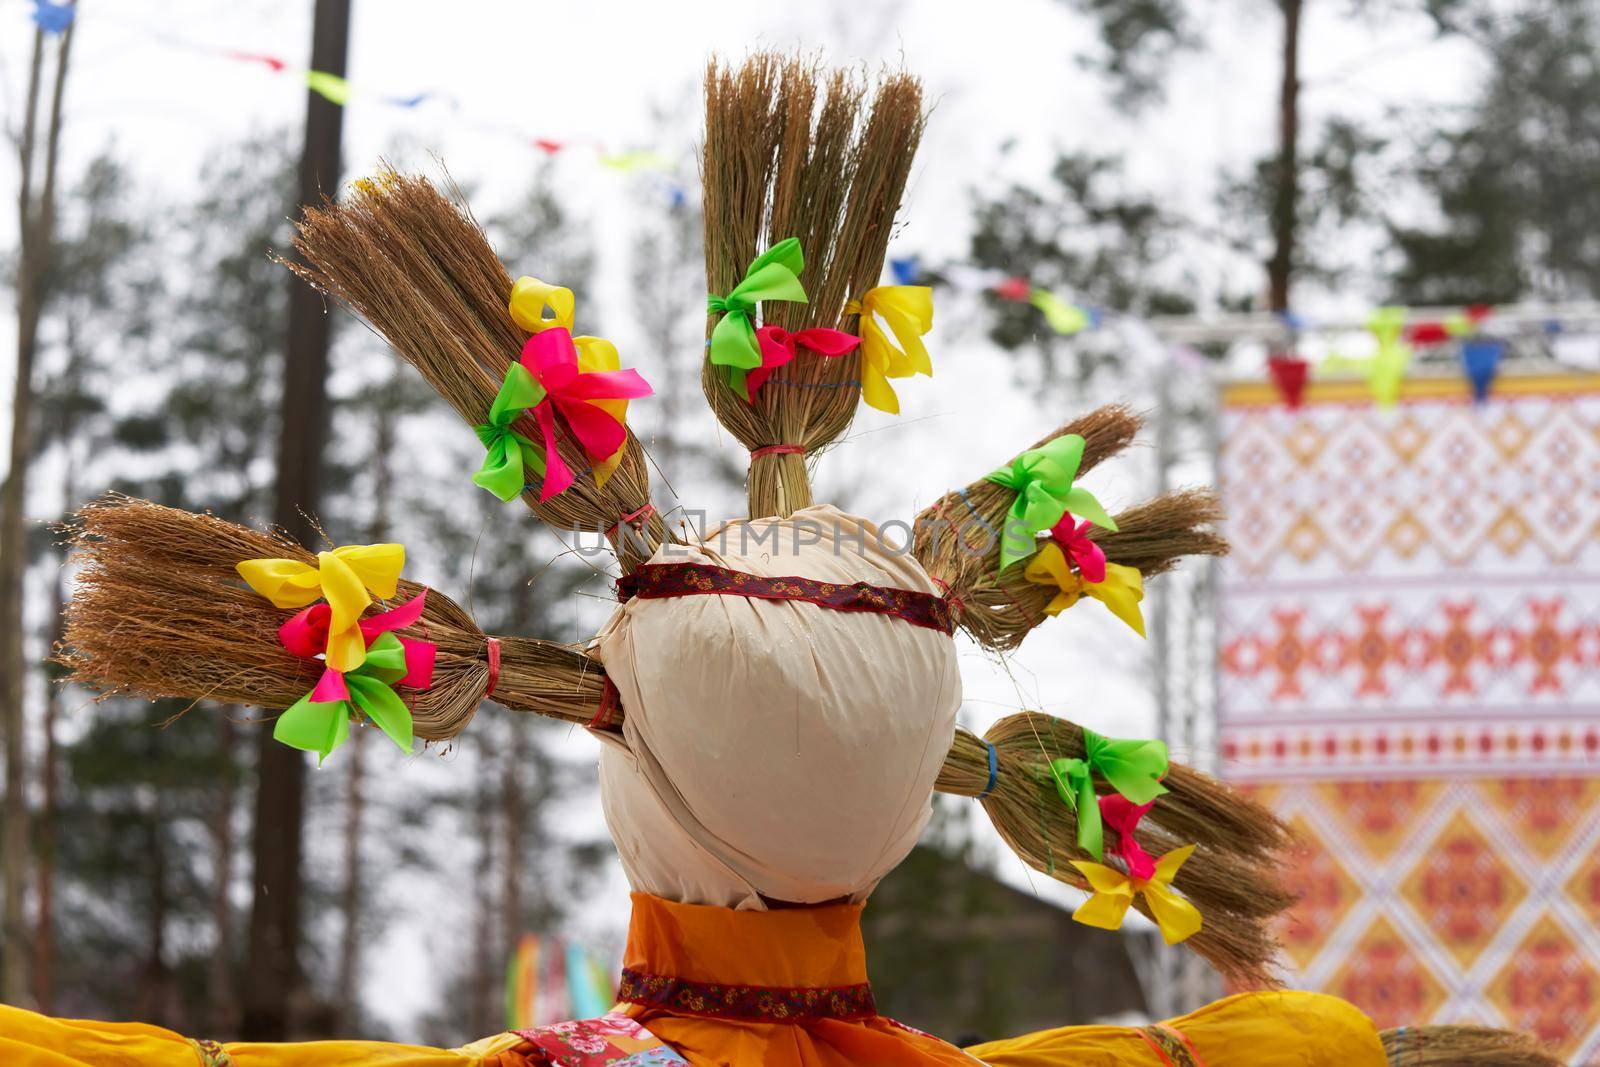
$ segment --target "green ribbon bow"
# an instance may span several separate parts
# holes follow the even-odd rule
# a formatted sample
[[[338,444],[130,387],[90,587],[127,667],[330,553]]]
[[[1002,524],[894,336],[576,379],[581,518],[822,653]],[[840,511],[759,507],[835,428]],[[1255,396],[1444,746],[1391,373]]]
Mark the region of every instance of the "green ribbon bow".
[[[487,423],[474,426],[475,432],[488,451],[480,469],[472,478],[473,482],[489,490],[505,503],[520,495],[527,483],[527,470],[531,467],[541,478],[545,472],[543,453],[534,442],[510,427],[526,408],[537,406],[545,397],[545,391],[521,363],[513,362],[507,369],[504,381],[490,409]]]
[[[707,298],[708,314],[722,314],[722,318],[714,327],[710,342],[710,363],[729,368],[730,383],[744,395],[743,382],[746,372],[763,364],[751,315],[760,301],[769,300],[807,303],[807,296],[798,278],[805,264],[799,240],[791,237],[780,242],[752,261],[743,280],[726,297],[710,294]]]
[[[1072,484],[1080,465],[1085,442],[1078,434],[1065,434],[1017,456],[1010,465],[988,473],[986,479],[1011,489],[1017,494],[1001,533],[1000,570],[1034,554],[1036,534],[1054,527],[1068,511],[1108,530],[1116,532],[1117,526],[1090,491]]]
[[[309,692],[279,716],[272,734],[276,740],[292,747],[319,753],[319,764],[348,739],[350,720],[362,712],[403,750],[409,752],[413,741],[413,718],[410,710],[391,685],[407,675],[405,649],[394,633],[384,632],[372,642],[360,667],[342,675],[351,699],[347,701],[313,702]]]
[[[1146,804],[1168,791],[1159,781],[1168,772],[1168,748],[1161,740],[1126,740],[1106,738],[1084,727],[1082,733],[1085,749],[1085,758],[1059,758],[1050,762],[1049,770],[1061,800],[1078,814],[1077,844],[1086,852],[1103,862],[1103,825],[1092,773],[1097,771],[1123,796],[1134,804]]]

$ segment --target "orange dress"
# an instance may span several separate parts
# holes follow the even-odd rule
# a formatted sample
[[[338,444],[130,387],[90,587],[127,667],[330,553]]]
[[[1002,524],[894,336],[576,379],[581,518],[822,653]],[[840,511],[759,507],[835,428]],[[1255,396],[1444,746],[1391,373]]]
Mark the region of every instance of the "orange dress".
[[[201,1042],[145,1025],[58,1020],[0,1005],[0,1063],[10,1067],[569,1067],[688,1064],[692,1067],[974,1067],[1385,1067],[1387,1062],[1373,1024],[1351,1004],[1325,995],[1295,992],[1240,994],[1156,1026],[1137,1028],[1098,1026],[1065,1027],[962,1050],[876,1014],[859,926],[861,904],[757,912],[679,904],[635,893],[618,1008],[602,1020],[504,1034],[455,1050],[355,1041],[274,1044]]]

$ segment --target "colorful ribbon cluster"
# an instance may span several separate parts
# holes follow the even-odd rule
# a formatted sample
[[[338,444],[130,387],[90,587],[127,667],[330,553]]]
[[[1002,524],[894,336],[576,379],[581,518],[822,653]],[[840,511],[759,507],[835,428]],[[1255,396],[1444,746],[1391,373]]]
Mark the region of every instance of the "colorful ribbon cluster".
[[[1055,759],[1049,766],[1059,796],[1078,813],[1078,846],[1101,861],[1104,857],[1104,827],[1108,824],[1117,837],[1112,852],[1122,860],[1127,872],[1096,862],[1075,859],[1072,863],[1089,883],[1091,895],[1073,914],[1075,921],[1112,931],[1119,928],[1136,896],[1142,895],[1167,944],[1179,943],[1202,928],[1201,914],[1191,903],[1171,891],[1171,882],[1196,846],[1179,848],[1156,860],[1135,839],[1138,823],[1167,789],[1159,783],[1169,767],[1166,746],[1160,741],[1111,740],[1084,728],[1085,759]],[[1099,772],[1118,792],[1096,797],[1092,773]]]
[[[1069,513],[1079,516],[1104,529],[1117,531],[1116,525],[1089,490],[1073,485],[1082,457],[1085,441],[1077,434],[1065,434],[1017,456],[1010,465],[989,473],[986,478],[1015,492],[1016,496],[1001,533],[1000,566],[1002,570],[1034,554],[1037,534],[1051,529]]]
[[[575,306],[571,290],[524,276],[514,284],[508,307],[512,319],[530,334],[518,361],[511,364],[484,423],[473,427],[487,450],[485,460],[472,480],[506,502],[523,492],[529,469],[542,477],[540,500],[544,502],[571,486],[575,477],[557,450],[557,414],[593,464],[596,483],[602,486],[620,463],[627,440],[626,415],[628,401],[651,395],[651,387],[636,371],[620,369],[620,356],[611,341],[596,337],[571,335]],[[542,438],[542,447],[513,427],[530,408]]]
[[[860,337],[834,329],[814,328],[792,333],[768,324],[756,329],[754,315],[762,300],[806,302],[808,298],[799,280],[805,259],[797,238],[787,238],[753,260],[741,282],[725,296],[707,295],[708,314],[723,316],[714,326],[709,344],[711,364],[725,368],[729,386],[752,402],[756,390],[777,368],[791,362],[800,347],[826,358],[836,358],[861,348],[862,401],[877,409],[898,415],[898,399],[888,380],[920,374],[932,376],[931,359],[921,339],[933,326],[932,290],[927,286],[878,286],[844,305],[844,314],[859,316]]]
[[[398,684],[425,691],[431,684],[437,647],[430,642],[401,638],[392,632],[418,623],[425,604],[425,591],[398,608],[362,619],[374,596],[386,600],[395,597],[405,552],[399,543],[344,547],[319,553],[316,568],[292,559],[268,558],[241,561],[235,568],[250,587],[280,608],[303,608],[279,627],[279,639],[289,653],[307,659],[324,658],[325,668],[315,687],[278,717],[273,737],[282,743],[319,754],[319,763],[348,738],[350,720],[362,712],[403,750],[409,751],[413,740],[413,715],[393,687]]]
[[[1085,750],[1084,758],[1057,758],[1047,765],[1061,801],[1078,814],[1077,844],[1081,849],[1098,859],[1103,859],[1103,825],[1093,781],[1096,771],[1121,795],[1136,804],[1148,804],[1167,791],[1161,782],[1168,770],[1168,753],[1165,743],[1159,740],[1124,740],[1104,737],[1085,727],[1082,731]]]
[[[1097,599],[1142,638],[1146,634],[1140,604],[1143,596],[1142,575],[1136,568],[1108,562],[1103,551],[1089,536],[1090,521],[1076,523],[1068,513],[1051,530],[1052,538],[1028,561],[1024,574],[1027,580],[1036,584],[1055,587],[1059,592],[1045,608],[1045,612],[1053,617],[1073,606],[1083,594]],[[1077,569],[1075,573],[1068,565],[1068,557]]]

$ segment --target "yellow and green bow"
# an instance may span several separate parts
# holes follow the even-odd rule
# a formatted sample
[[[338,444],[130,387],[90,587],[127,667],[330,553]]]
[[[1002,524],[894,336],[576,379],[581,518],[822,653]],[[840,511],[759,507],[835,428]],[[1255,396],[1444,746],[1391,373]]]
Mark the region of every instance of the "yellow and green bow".
[[[878,286],[870,290],[858,301],[852,300],[845,305],[845,313],[860,315],[858,331],[862,340],[861,387],[863,401],[876,409],[895,414],[899,413],[898,399],[888,379],[932,374],[930,357],[921,339],[933,326],[933,309],[930,286]],[[898,344],[891,340],[878,319],[886,323]]]
[[[365,660],[360,666],[342,675],[347,699],[315,701],[316,691],[309,692],[279,716],[273,731],[274,739],[291,747],[318,753],[319,764],[348,738],[350,720],[362,712],[403,750],[409,752],[413,741],[413,719],[411,711],[392,687],[408,674],[406,651],[402,643],[392,632],[382,632],[365,651]]]
[[[1077,843],[1081,849],[1099,859],[1103,858],[1103,822],[1093,783],[1093,773],[1098,772],[1120,794],[1134,804],[1146,804],[1168,791],[1160,782],[1167,772],[1169,763],[1168,747],[1160,740],[1129,740],[1108,738],[1084,727],[1081,732],[1085,749],[1084,758],[1057,758],[1049,763],[1048,768],[1060,799],[1077,813]]]
[[[991,472],[985,478],[1016,492],[1016,498],[1003,525],[1000,548],[1000,570],[1033,555],[1037,533],[1052,528],[1068,511],[1108,530],[1117,531],[1116,525],[1089,490],[1072,484],[1080,465],[1085,442],[1078,434],[1064,434],[1037,448],[1022,452],[1010,465]]]
[[[707,298],[708,314],[722,314],[712,332],[709,357],[712,364],[728,368],[730,384],[741,396],[745,396],[744,373],[763,365],[752,316],[759,302],[769,300],[805,303],[808,299],[798,277],[804,266],[803,253],[798,239],[790,237],[779,242],[751,262],[742,281],[725,296],[710,294]]]
[[[1060,546],[1053,540],[1047,542],[1027,564],[1024,575],[1029,582],[1058,588],[1059,592],[1045,608],[1047,614],[1055,616],[1073,606],[1082,594],[1101,601],[1112,613],[1142,637],[1145,631],[1140,604],[1143,594],[1141,573],[1135,568],[1110,562],[1105,563],[1105,576],[1102,582],[1091,582],[1070,569]]]
[[[367,654],[366,642],[357,624],[362,614],[372,602],[372,594],[383,600],[394,597],[405,557],[404,545],[390,543],[371,545],[351,545],[319,553],[316,568],[295,560],[280,558],[248,559],[235,565],[238,572],[251,588],[280,608],[302,608],[323,597],[331,609],[326,657],[329,668],[346,673],[361,666]]]
[[[1101,864],[1087,861],[1071,861],[1089,883],[1092,895],[1072,913],[1074,921],[1108,930],[1119,930],[1136,895],[1143,894],[1151,915],[1168,945],[1177,944],[1201,930],[1203,917],[1193,904],[1171,890],[1171,884],[1182,865],[1195,849],[1196,845],[1190,844],[1169,852],[1156,862],[1154,877],[1141,879]]]

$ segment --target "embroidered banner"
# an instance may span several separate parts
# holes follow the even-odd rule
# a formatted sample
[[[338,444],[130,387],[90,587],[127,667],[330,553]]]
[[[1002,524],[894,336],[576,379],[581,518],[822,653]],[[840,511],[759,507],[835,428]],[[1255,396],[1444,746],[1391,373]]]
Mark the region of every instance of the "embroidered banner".
[[[1294,876],[1304,898],[1282,932],[1296,984],[1345,995],[1386,1025],[1474,1021],[1525,1028],[1555,1042],[1572,1062],[1600,1061],[1600,821],[1589,816],[1600,791],[1600,375],[1503,378],[1487,405],[1474,405],[1464,381],[1408,381],[1394,410],[1376,410],[1361,383],[1316,383],[1296,412],[1284,408],[1269,384],[1231,387],[1224,396],[1220,473],[1234,551],[1222,566],[1219,588],[1218,737],[1224,775],[1261,796],[1300,830],[1307,845]]]

